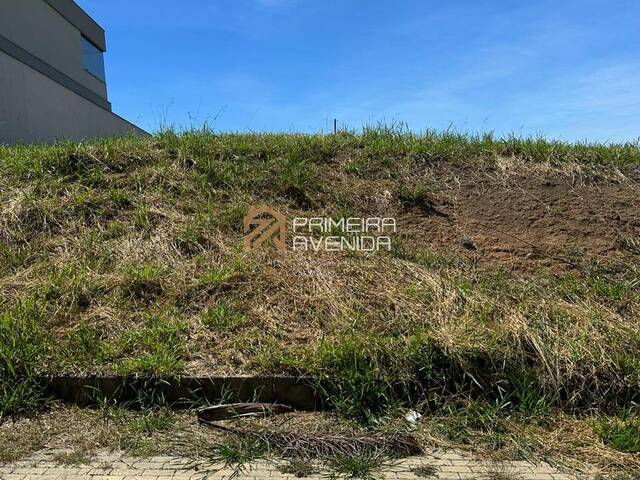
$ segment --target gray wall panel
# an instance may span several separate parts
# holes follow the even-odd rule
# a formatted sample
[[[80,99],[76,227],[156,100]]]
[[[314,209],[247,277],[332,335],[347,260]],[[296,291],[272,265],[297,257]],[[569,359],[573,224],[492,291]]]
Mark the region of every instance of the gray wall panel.
[[[7,39],[0,35],[0,51],[5,53],[34,69],[78,94],[107,110],[111,111],[111,105],[108,101],[64,74]]]
[[[145,135],[146,133],[123,119],[89,101],[7,54],[0,52],[0,110],[0,143],[10,144],[51,142],[59,139],[82,140],[99,137],[117,136],[129,133]]]
[[[106,49],[106,40],[104,30],[90,17],[72,0],[45,0],[49,5],[57,11],[72,24],[86,37],[95,45],[104,52]]]
[[[42,0],[0,0],[0,34],[41,60],[58,70],[101,97],[107,100],[107,92],[106,85],[85,70],[83,64],[82,54],[81,31],[64,17],[48,3]]]

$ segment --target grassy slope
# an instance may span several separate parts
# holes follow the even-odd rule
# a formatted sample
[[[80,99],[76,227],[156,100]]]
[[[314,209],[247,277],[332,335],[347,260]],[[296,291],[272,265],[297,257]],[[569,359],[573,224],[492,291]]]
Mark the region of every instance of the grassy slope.
[[[292,215],[373,216],[428,202],[439,188],[424,180],[432,169],[458,165],[492,168],[504,157],[562,176],[579,168],[584,176],[596,179],[634,170],[640,163],[639,146],[570,145],[537,140],[474,138],[452,134],[413,135],[388,129],[372,129],[361,133],[332,136],[175,134],[165,133],[148,140],[122,139],[82,145],[0,148],[0,303],[1,411],[16,413],[38,402],[37,387],[29,380],[39,373],[113,371],[124,374],[174,375],[182,373],[293,372],[313,376],[344,412],[365,422],[393,406],[425,403],[433,412],[453,412],[465,423],[471,415],[479,428],[495,432],[496,415],[505,409],[515,415],[541,415],[558,410],[598,409],[618,414],[638,398],[640,347],[637,238],[627,238],[621,261],[611,264],[577,263],[570,273],[546,270],[515,273],[499,268],[480,268],[474,262],[416,245],[410,235],[400,236],[392,253],[379,255],[242,253],[240,223],[250,204],[266,203]],[[604,439],[637,428],[637,420],[606,421],[598,426]],[[369,193],[382,189],[390,200],[381,207]],[[628,452],[639,446],[623,438]]]

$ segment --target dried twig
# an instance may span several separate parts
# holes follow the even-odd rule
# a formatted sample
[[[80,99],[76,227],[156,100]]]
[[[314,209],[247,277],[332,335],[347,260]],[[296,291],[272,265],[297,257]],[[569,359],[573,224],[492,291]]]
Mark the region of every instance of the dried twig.
[[[245,437],[251,437],[265,444],[271,449],[277,450],[285,457],[302,457],[325,458],[340,455],[352,455],[365,453],[378,452],[394,457],[410,456],[422,453],[422,449],[417,440],[410,434],[376,434],[356,436],[332,435],[314,435],[291,432],[278,432],[263,430],[250,431],[226,427],[213,422],[201,421],[204,425],[232,434]]]

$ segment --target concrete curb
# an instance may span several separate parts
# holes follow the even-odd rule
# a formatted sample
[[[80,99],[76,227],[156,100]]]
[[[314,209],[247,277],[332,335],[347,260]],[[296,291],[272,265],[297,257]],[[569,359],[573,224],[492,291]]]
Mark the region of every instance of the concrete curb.
[[[312,385],[304,379],[286,376],[242,376],[220,377],[180,377],[163,379],[142,377],[94,376],[79,377],[67,376],[51,376],[42,379],[47,395],[65,402],[82,406],[94,405],[103,399],[116,400],[120,402],[135,401],[141,399],[161,399],[177,408],[205,402],[216,403],[222,400],[226,402],[242,402],[253,401],[269,403],[281,403],[289,405],[299,410],[316,410],[324,408],[322,400]]]

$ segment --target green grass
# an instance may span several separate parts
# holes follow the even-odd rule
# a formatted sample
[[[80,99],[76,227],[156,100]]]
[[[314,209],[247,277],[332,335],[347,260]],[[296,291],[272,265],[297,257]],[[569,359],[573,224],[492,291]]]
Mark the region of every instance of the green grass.
[[[162,315],[147,315],[142,326],[139,330],[128,333],[106,346],[106,357],[121,358],[114,368],[116,373],[126,376],[139,374],[156,376],[161,377],[174,376],[184,371],[184,362],[181,358],[184,347],[184,334],[186,330],[186,325],[172,316]],[[133,353],[136,356],[130,357]]]
[[[477,399],[468,404],[466,419],[472,419],[477,424],[491,422],[503,413],[542,418],[549,413],[556,399],[548,398],[536,382],[533,372],[520,370],[492,370],[480,367],[476,359],[470,358],[466,366],[459,363],[440,348],[429,332],[417,332],[405,338],[360,336],[352,335],[334,343],[324,342],[311,354],[283,358],[279,360],[314,380],[317,388],[329,404],[346,417],[355,419],[365,425],[375,425],[381,415],[399,408],[409,408],[427,403],[434,410],[447,407],[459,395]]]
[[[232,332],[242,325],[245,320],[244,315],[238,311],[236,307],[227,303],[220,303],[214,307],[208,308],[203,312],[201,319],[202,323],[208,328],[216,331],[225,332]]]
[[[404,209],[419,209],[425,216],[438,215],[443,215],[435,205],[432,193],[428,185],[427,185],[421,183],[412,185],[402,184],[398,189],[397,195]]]
[[[135,375],[151,375],[160,377],[175,376],[183,372],[184,368],[184,364],[171,350],[160,349],[159,351],[147,354],[143,356],[129,359],[123,360],[114,367],[114,373],[127,377]]]
[[[625,419],[615,418],[613,419],[602,419],[595,425],[595,430],[605,444],[618,451],[632,454],[640,452],[640,418],[635,418]]]
[[[392,407],[419,401],[424,395],[422,384],[430,383],[436,391],[443,383],[444,373],[437,365],[437,352],[427,336],[418,336],[407,341],[391,338],[364,338],[353,335],[341,341],[332,343],[326,342],[310,357],[292,360],[294,367],[306,373],[316,380],[318,388],[326,399],[341,412],[366,424],[372,424],[377,416]]]
[[[43,401],[43,390],[38,381],[38,376],[46,358],[49,346],[41,327],[43,315],[41,308],[33,299],[25,299],[12,309],[1,314],[0,319],[0,419],[8,414],[13,415],[33,411]]]
[[[254,461],[264,457],[268,452],[268,447],[264,442],[259,439],[247,436],[248,437],[234,437],[214,447],[213,451],[208,454],[210,460],[221,463],[226,467],[234,470],[234,476],[240,475],[245,472],[249,464]]]
[[[157,432],[169,430],[174,424],[174,420],[170,412],[163,410],[152,410],[145,412],[131,424],[131,427],[134,432],[149,435]]]
[[[223,288],[227,286],[237,279],[242,276],[244,267],[241,259],[236,259],[232,264],[228,265],[227,264],[217,267],[209,269],[202,274],[197,281],[198,285],[206,288],[217,289]]]
[[[381,477],[379,470],[388,463],[388,460],[379,454],[375,453],[361,453],[363,454],[345,455],[338,455],[329,460],[328,465],[331,471],[330,476],[332,478],[358,479],[365,480],[373,480]]]
[[[56,365],[56,368],[62,371],[72,371],[76,368],[89,368],[97,366],[103,363],[109,355],[107,343],[102,339],[103,333],[97,328],[88,325],[84,323],[81,323],[64,334],[59,340],[59,347],[52,355],[51,362]]]
[[[116,373],[124,375],[166,377],[188,372],[193,359],[212,357],[224,372],[236,368],[272,373],[297,373],[311,378],[339,412],[370,426],[391,410],[423,404],[437,411],[457,394],[516,415],[545,416],[554,409],[621,407],[638,398],[640,336],[629,320],[638,308],[637,238],[620,239],[626,256],[620,265],[580,265],[581,271],[564,274],[537,272],[521,276],[483,271],[474,260],[421,246],[411,233],[398,238],[390,255],[297,259],[247,255],[242,252],[242,221],[249,205],[266,203],[290,215],[343,215],[378,214],[383,196],[391,212],[414,210],[433,215],[443,186],[431,178],[432,169],[458,165],[492,169],[501,158],[553,168],[555,173],[578,168],[583,177],[599,178],[616,169],[627,171],[640,164],[638,144],[565,143],[535,138],[501,138],[450,131],[412,133],[399,124],[331,135],[257,134],[218,134],[210,131],[162,132],[149,139],[126,138],[45,146],[0,147],[0,202],[6,207],[0,227],[0,379],[0,414],[5,415],[34,410],[43,396],[35,378],[41,373]]]
[[[124,281],[126,294],[138,299],[144,299],[148,300],[163,294],[163,287],[162,280],[165,275],[164,268],[154,265],[143,265],[141,266],[130,266],[124,271],[125,279]]]

